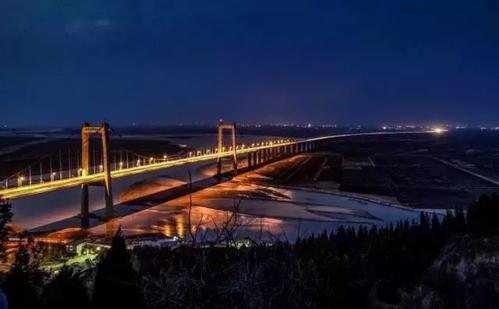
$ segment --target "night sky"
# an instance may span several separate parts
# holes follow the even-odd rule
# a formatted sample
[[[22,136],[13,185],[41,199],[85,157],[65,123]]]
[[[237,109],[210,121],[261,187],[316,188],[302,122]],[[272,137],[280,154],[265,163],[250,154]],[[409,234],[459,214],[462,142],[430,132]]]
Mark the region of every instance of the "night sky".
[[[262,0],[0,0],[0,123],[14,126],[37,125],[78,125],[84,121],[108,121],[115,125],[139,124],[214,123],[220,118],[253,123],[281,122],[359,124],[451,122],[465,124],[499,125],[499,0],[370,0],[280,1]]]

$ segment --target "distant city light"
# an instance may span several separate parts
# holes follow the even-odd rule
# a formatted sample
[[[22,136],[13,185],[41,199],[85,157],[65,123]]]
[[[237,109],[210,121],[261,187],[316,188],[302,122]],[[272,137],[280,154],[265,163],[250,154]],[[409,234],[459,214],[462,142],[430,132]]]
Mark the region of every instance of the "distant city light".
[[[437,134],[441,134],[447,131],[443,128],[441,127],[435,127],[437,128],[433,128],[433,132]]]

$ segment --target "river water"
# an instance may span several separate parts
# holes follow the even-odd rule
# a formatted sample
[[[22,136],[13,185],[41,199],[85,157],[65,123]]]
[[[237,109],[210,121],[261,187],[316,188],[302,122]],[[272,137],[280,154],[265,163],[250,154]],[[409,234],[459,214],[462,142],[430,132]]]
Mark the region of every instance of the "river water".
[[[237,238],[250,238],[254,240],[284,240],[293,241],[297,238],[337,229],[341,225],[347,226],[374,225],[379,226],[404,220],[418,220],[419,212],[407,208],[391,206],[363,199],[326,192],[309,191],[299,187],[295,189],[264,186],[247,181],[248,177],[237,177],[230,181],[207,188],[188,196],[184,196],[135,213],[106,224],[101,224],[89,230],[93,233],[101,235],[113,233],[120,226],[125,235],[132,235],[150,233],[161,233],[170,237],[175,236],[185,239],[195,236],[197,240],[212,240],[221,235]],[[127,205],[131,207],[142,207],[142,205]]]

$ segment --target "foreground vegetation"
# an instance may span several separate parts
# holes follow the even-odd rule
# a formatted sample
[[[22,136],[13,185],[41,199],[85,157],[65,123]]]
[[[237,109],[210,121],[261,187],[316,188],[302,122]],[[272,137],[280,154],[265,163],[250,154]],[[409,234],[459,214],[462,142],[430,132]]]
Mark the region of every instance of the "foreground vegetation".
[[[336,231],[298,240],[295,244],[279,243],[271,245],[260,244],[239,248],[228,246],[185,246],[175,249],[146,247],[129,251],[120,232],[114,237],[111,249],[101,257],[99,264],[93,272],[83,274],[66,267],[52,278],[38,269],[35,246],[25,245],[18,250],[15,263],[3,279],[2,287],[8,298],[10,308],[177,308],[187,307],[206,308],[374,308],[386,307],[481,308],[491,306],[499,299],[497,290],[483,291],[480,298],[467,297],[465,282],[438,262],[444,250],[460,239],[495,239],[499,226],[499,196],[484,196],[470,207],[466,214],[460,210],[448,214],[442,219],[422,213],[419,222],[405,222],[381,228],[341,228]],[[0,222],[2,229],[9,218],[9,212],[3,211]],[[431,298],[425,297],[421,287],[431,287]],[[0,234],[3,244],[6,235]]]

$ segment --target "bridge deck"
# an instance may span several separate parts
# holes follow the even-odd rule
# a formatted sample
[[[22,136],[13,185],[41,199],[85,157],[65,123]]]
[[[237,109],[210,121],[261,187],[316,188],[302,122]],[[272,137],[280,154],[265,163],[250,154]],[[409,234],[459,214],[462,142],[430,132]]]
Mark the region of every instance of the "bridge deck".
[[[104,177],[104,173],[97,173],[85,176],[76,176],[71,178],[51,181],[47,182],[21,186],[0,190],[0,197],[6,199],[12,199],[34,195],[77,186],[84,184],[103,182]],[[111,178],[118,178],[182,165],[216,159],[220,157],[229,157],[233,156],[233,151],[227,151],[220,153],[212,153],[155,163],[112,171]],[[238,155],[268,149],[293,145],[339,138],[359,136],[384,135],[407,134],[436,133],[434,131],[396,131],[392,132],[375,132],[348,134],[325,136],[288,142],[274,143],[269,145],[241,148],[237,150]]]

